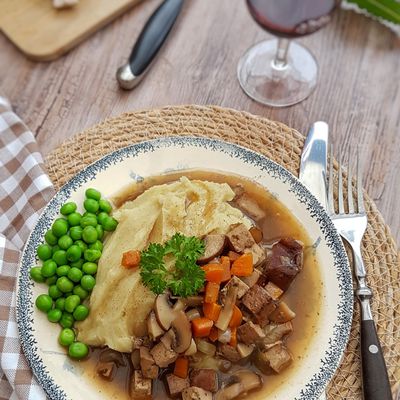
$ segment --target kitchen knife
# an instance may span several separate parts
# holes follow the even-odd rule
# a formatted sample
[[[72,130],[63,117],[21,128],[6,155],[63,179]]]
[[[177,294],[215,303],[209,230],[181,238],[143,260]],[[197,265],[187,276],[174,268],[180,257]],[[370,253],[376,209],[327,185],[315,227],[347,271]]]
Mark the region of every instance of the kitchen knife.
[[[322,121],[318,121],[313,124],[310,129],[305,142],[301,158],[300,167],[299,179],[320,202],[325,209],[327,204],[326,192],[327,151],[328,141],[328,133],[329,131],[328,124]]]
[[[327,204],[326,193],[327,150],[328,144],[328,135],[329,131],[327,122],[318,121],[312,125],[306,138],[301,157],[299,179],[320,202],[325,209]],[[326,394],[324,393],[320,395],[319,400],[326,400]]]
[[[135,44],[129,58],[128,62],[117,70],[116,76],[120,86],[124,89],[132,89],[139,83],[149,68],[152,62],[168,36],[181,10],[183,4],[183,0],[164,0],[162,4],[159,6],[146,23]]]

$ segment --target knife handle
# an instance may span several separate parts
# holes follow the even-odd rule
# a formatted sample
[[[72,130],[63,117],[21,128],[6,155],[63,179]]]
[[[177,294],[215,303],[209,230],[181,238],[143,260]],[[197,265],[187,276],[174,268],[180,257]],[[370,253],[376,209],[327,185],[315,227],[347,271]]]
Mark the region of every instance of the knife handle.
[[[135,44],[131,53],[127,64],[119,68],[117,72],[117,79],[121,87],[125,89],[131,89],[136,86],[144,75],[168,36],[179,14],[183,4],[183,0],[164,0],[147,21]]]
[[[373,319],[361,320],[361,354],[362,364],[363,386],[364,400],[392,400],[392,395],[384,358]]]

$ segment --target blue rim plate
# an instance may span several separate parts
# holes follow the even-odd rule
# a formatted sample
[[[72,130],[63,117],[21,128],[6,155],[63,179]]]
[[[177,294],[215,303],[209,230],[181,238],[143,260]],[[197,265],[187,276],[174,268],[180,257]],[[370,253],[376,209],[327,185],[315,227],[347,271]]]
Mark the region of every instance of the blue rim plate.
[[[316,252],[321,264],[321,279],[323,283],[323,298],[318,329],[310,344],[301,366],[292,375],[289,384],[277,389],[267,400],[307,400],[318,399],[333,376],[342,358],[349,336],[353,312],[352,274],[342,242],[328,215],[316,199],[299,180],[284,168],[262,155],[243,147],[213,139],[194,137],[166,137],[132,145],[112,153],[86,167],[61,188],[44,209],[27,242],[22,254],[17,289],[17,321],[21,343],[28,362],[40,384],[51,399],[106,399],[107,395],[85,378],[85,372],[79,363],[70,361],[57,342],[59,326],[48,322],[45,315],[34,308],[34,298],[45,291],[44,286],[32,282],[29,277],[29,269],[37,263],[36,248],[44,239],[44,235],[58,215],[59,206],[71,199],[81,205],[85,189],[92,186],[97,188],[107,197],[112,195],[133,181],[143,177],[186,169],[210,169],[238,174],[251,179],[266,187],[293,213],[303,226],[313,242],[318,243]]]

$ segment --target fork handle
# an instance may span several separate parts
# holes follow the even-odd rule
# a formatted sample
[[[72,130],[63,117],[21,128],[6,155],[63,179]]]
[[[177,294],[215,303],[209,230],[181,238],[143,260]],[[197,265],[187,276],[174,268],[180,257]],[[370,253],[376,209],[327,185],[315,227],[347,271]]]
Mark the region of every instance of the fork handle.
[[[377,334],[374,321],[371,319],[361,321],[361,351],[362,367],[364,400],[392,400],[391,390],[385,362],[379,340]]]

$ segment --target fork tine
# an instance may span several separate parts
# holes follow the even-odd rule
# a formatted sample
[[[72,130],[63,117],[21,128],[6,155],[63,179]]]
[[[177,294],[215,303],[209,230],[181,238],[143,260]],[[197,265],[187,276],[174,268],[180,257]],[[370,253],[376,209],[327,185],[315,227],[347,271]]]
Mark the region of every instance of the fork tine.
[[[330,145],[329,167],[329,171],[328,190],[328,209],[331,215],[335,213],[334,201],[333,192],[333,184],[334,186],[333,177],[333,147],[334,146]]]
[[[339,210],[339,214],[344,214],[345,212],[344,208],[343,191],[343,186],[342,167],[342,161],[341,152],[339,152],[339,160],[338,175],[338,192]]]
[[[358,212],[361,213],[365,212],[363,197],[362,177],[362,169],[359,156],[359,154],[357,151],[357,194],[358,208]]]
[[[347,187],[348,193],[348,212],[350,213],[354,213],[354,204],[352,188],[352,172],[350,162],[351,157],[350,154],[350,150],[349,152],[349,159],[348,166],[349,164],[348,171],[348,183]]]

